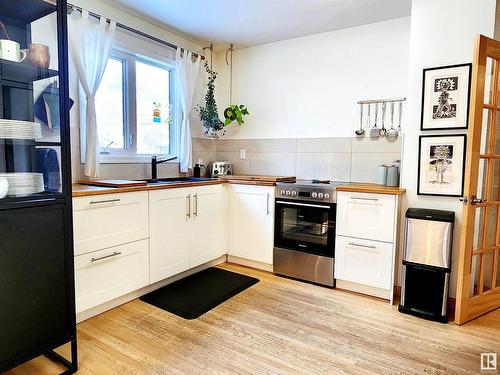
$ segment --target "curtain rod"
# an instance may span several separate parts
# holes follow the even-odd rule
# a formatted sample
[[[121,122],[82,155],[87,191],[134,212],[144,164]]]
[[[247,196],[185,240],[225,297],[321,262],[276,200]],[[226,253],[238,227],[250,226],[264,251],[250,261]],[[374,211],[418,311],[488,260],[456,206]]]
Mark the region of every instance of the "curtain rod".
[[[163,45],[176,49],[179,47],[179,46],[161,39],[128,26],[118,22],[116,22],[117,27],[119,27],[123,29],[139,35]],[[67,6],[69,11],[77,9],[80,13],[83,9],[80,7],[73,4],[68,3]],[[101,18],[102,16],[98,14],[91,11],[88,11],[90,15],[97,18]],[[191,53],[196,57],[200,56],[202,60],[205,60],[205,56],[194,52]],[[187,51],[187,48],[180,47],[182,50]]]

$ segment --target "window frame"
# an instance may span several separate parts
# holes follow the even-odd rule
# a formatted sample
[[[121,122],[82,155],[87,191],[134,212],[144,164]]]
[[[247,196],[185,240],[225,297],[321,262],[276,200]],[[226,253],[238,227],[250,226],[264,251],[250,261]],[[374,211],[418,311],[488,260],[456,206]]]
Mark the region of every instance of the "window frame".
[[[152,155],[156,155],[162,158],[179,157],[180,124],[182,119],[179,117],[180,109],[180,104],[175,81],[176,69],[173,61],[155,54],[154,58],[146,56],[142,54],[133,52],[115,45],[112,49],[109,57],[122,62],[123,66],[123,126],[124,148],[108,148],[106,153],[103,153],[104,149],[100,147],[100,163],[107,163],[125,164],[134,163],[150,163]],[[137,153],[137,113],[136,90],[136,62],[140,62],[168,70],[169,74],[169,104],[173,105],[173,111],[174,115],[172,124],[169,130],[169,154],[159,154]],[[173,160],[172,163],[177,163],[177,160]]]

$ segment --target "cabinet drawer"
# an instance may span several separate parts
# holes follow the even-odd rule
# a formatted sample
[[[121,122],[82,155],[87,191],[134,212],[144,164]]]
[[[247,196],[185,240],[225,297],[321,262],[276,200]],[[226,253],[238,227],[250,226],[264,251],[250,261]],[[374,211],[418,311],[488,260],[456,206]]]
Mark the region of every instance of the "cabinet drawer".
[[[149,260],[148,239],[139,241],[79,256],[75,257],[75,280],[77,313],[81,312],[143,287],[149,284]]]
[[[336,242],[335,271],[334,276],[337,279],[353,282],[368,286],[384,289],[390,289],[393,269],[393,244],[368,240],[343,237],[337,235]]]
[[[148,237],[148,192],[138,192],[136,193],[126,193],[77,198],[73,200],[75,255],[78,255],[143,239]]]
[[[396,197],[392,195],[362,193],[342,192],[338,192],[337,199],[337,224],[336,229],[338,235],[375,240],[378,241],[393,242],[395,226],[396,208]]]

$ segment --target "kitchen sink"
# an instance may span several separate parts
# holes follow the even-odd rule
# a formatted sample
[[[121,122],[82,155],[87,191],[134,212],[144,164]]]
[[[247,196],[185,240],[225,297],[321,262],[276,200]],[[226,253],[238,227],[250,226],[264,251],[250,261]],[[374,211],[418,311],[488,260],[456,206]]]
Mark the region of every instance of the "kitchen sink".
[[[193,177],[175,177],[173,178],[164,178],[152,179],[144,180],[149,184],[169,184],[184,183],[199,182],[216,180],[215,178]]]

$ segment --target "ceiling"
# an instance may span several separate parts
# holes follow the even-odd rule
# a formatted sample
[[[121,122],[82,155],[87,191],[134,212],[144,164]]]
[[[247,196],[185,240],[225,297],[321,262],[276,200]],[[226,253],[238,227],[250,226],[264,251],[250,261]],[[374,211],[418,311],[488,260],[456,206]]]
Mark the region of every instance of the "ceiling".
[[[318,33],[367,24],[410,15],[411,0],[139,0],[104,0],[109,4],[119,7],[144,19],[150,20],[186,35],[194,41],[205,44],[212,42],[219,48],[232,42],[239,47],[246,47]]]

